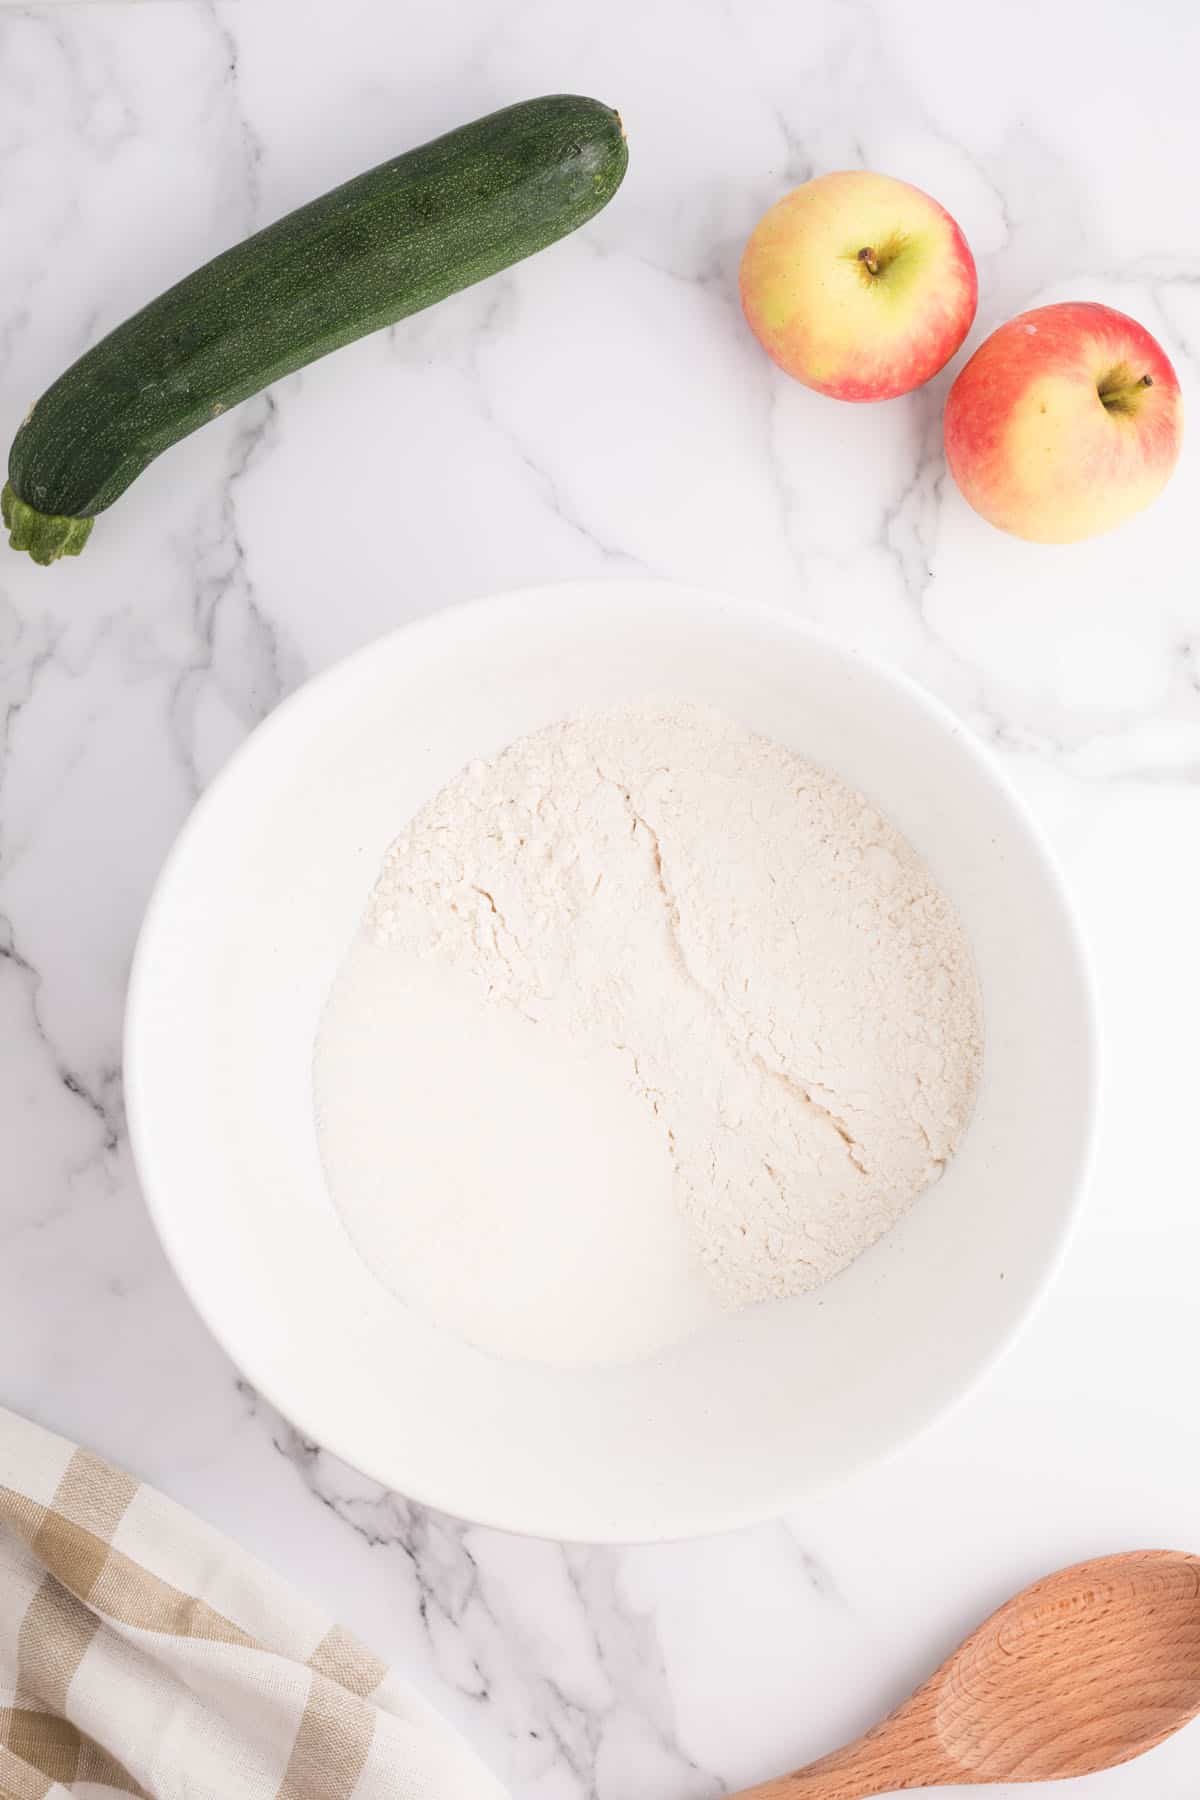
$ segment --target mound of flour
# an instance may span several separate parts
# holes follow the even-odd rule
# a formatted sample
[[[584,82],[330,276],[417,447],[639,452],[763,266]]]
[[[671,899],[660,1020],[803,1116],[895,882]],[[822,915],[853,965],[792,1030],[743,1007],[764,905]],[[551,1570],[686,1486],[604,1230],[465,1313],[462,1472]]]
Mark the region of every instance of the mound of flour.
[[[981,1059],[980,1003],[970,950],[958,917],[911,847],[865,798],[831,773],[699,706],[645,704],[558,723],[467,769],[421,811],[391,850],[368,906],[367,937],[404,969],[442,972],[486,1009],[499,1009],[552,1056],[602,1058],[651,1129],[688,1244],[720,1306],[732,1309],[811,1288],[833,1276],[892,1225],[950,1158],[972,1110]],[[421,1278],[472,1308],[461,1234],[447,1229],[446,1195],[426,1180],[393,1199],[409,1218],[392,1250],[401,1263],[418,1236],[426,1264],[447,1261]],[[521,1235],[520,1168],[511,1169],[507,1201],[509,1229]],[[612,1231],[639,1201],[626,1168]],[[534,1229],[516,1253],[538,1260],[546,1234]],[[334,1199],[353,1204],[331,1170]],[[693,1316],[694,1295],[675,1312]]]

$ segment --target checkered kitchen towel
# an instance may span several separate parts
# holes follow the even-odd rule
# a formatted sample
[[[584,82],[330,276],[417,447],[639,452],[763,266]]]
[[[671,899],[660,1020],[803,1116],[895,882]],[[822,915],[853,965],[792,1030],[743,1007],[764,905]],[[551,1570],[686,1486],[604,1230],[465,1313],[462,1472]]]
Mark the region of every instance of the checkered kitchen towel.
[[[162,1800],[490,1800],[503,1800],[504,1791],[444,1722],[395,1673],[234,1545],[149,1486],[0,1408],[0,1800],[133,1795]]]

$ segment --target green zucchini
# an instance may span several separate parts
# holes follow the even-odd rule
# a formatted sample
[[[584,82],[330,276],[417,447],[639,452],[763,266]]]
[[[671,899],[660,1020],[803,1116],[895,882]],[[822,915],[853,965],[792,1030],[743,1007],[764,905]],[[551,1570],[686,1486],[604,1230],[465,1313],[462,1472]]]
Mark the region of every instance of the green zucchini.
[[[81,357],[37,400],[13,442],[1,505],[11,544],[43,564],[82,551],[95,515],[112,504],[157,455],[186,435],[291,371],[487,277],[552,243],[587,221],[611,199],[626,172],[627,150],[619,116],[594,99],[550,95],[503,109],[364,173],[225,252],[146,306]]]

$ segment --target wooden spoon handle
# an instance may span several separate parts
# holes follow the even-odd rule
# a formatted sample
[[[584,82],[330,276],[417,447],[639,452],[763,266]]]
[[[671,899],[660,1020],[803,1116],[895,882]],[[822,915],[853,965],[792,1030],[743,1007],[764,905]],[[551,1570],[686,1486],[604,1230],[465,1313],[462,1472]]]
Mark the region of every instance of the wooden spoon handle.
[[[870,1800],[871,1796],[897,1791],[899,1785],[912,1785],[889,1776],[878,1779],[851,1764],[845,1766],[836,1756],[824,1759],[801,1770],[731,1796],[728,1800]]]
[[[852,1770],[837,1766],[834,1758],[826,1758],[804,1769],[730,1796],[728,1800],[868,1800],[872,1796],[889,1791],[889,1783],[856,1780]]]
[[[933,1787],[970,1777],[955,1773],[923,1730],[918,1708],[915,1719],[906,1709],[874,1731],[802,1769],[731,1796],[729,1800],[869,1800],[873,1796],[922,1787]]]

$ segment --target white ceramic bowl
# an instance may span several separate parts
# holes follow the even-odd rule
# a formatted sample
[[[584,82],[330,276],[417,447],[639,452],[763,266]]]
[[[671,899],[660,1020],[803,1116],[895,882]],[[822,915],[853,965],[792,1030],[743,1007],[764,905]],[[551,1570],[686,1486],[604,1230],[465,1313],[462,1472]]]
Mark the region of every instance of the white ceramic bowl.
[[[1084,959],[1060,881],[1040,837],[989,758],[953,716],[906,680],[784,617],[692,590],[630,582],[564,585],[504,596],[441,613],[373,644],[308,684],[258,729],[197,806],[162,873],[141,934],[127,1005],[126,1071],[132,1139],[149,1206],[175,1268],[210,1328],[255,1386],[311,1437],[391,1488],[460,1516],[521,1531],[585,1540],[655,1539],[705,1532],[772,1515],[904,1442],[965,1392],[1011,1338],[1056,1268],[1086,1173],[1096,1081],[1093,1011]],[[393,1299],[363,1265],[337,1220],[323,1181],[312,1120],[310,1058],[320,1008],[388,845],[415,809],[467,761],[576,710],[653,694],[701,700],[832,768],[864,790],[919,849],[962,912],[977,958],[985,1005],[986,1063],[975,1120],[947,1174],[891,1233],[825,1289],[733,1317],[647,1364],[578,1372],[501,1362],[479,1353]]]

